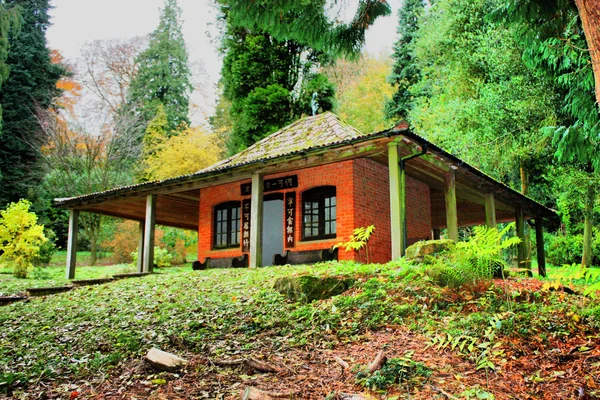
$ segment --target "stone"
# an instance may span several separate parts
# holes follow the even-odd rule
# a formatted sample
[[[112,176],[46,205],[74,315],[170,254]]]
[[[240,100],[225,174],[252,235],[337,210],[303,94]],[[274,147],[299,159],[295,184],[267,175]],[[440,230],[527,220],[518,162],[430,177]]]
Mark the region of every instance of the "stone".
[[[343,277],[319,277],[308,275],[295,277],[284,277],[277,279],[274,285],[274,289],[284,295],[289,299],[293,301],[297,301],[310,302],[329,298],[333,296],[341,294],[353,285],[354,279]]]
[[[177,371],[188,363],[188,361],[175,355],[155,348],[151,348],[147,354],[145,358],[148,363],[154,368],[161,371],[173,372]]]
[[[410,246],[406,249],[405,256],[406,260],[414,261],[419,262],[423,262],[426,256],[432,256],[450,249],[454,245],[454,241],[450,239],[442,239],[438,240],[434,240],[420,241]]]

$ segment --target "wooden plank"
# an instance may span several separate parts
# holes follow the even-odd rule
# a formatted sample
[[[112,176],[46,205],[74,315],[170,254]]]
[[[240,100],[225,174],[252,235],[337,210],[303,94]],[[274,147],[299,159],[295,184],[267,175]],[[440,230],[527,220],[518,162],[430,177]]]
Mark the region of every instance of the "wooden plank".
[[[496,228],[497,225],[496,220],[496,214],[494,197],[494,193],[488,193],[484,195],[485,203],[486,225],[492,228]]]
[[[146,208],[146,213],[144,235],[143,267],[143,271],[148,273],[153,272],[154,256],[154,243],[155,229],[156,211],[157,195],[153,194],[147,195]]]
[[[457,206],[456,197],[455,174],[452,168],[445,176],[445,193],[446,215],[446,221],[448,236],[451,240],[458,241],[458,223]]]
[[[543,222],[542,218],[538,217],[535,219],[536,239],[537,256],[538,266],[538,271],[540,276],[546,277],[546,265],[544,244],[543,229]]]
[[[258,173],[252,175],[251,215],[250,232],[250,268],[257,268],[262,266],[262,241],[263,219],[263,175]]]
[[[74,279],[75,277],[76,260],[77,250],[77,237],[78,229],[79,209],[71,209],[70,212],[68,232],[67,252],[66,267],[66,279]]]

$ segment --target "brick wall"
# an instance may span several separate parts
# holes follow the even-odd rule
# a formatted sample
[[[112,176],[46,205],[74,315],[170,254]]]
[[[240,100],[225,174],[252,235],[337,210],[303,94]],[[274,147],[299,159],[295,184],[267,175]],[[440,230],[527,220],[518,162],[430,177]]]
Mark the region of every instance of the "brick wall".
[[[431,218],[430,189],[428,185],[422,182],[407,177],[406,181],[407,191],[406,199],[407,207],[407,216],[408,246],[420,240],[431,239],[431,233],[432,227]]]
[[[376,230],[369,244],[371,255],[371,261],[381,263],[389,261],[391,256],[389,189],[389,176],[387,167],[369,159],[357,159],[280,174],[264,176],[266,180],[291,175],[298,175],[298,188],[267,193],[283,193],[296,191],[296,200],[295,247],[289,250],[311,250],[328,248],[342,241],[347,241],[354,228],[374,224]],[[318,186],[336,186],[337,238],[313,241],[302,241],[302,192]],[[232,183],[204,188],[200,191],[198,259],[239,256],[243,253],[239,247],[230,249],[212,250],[214,206],[227,201],[240,201],[251,196],[241,197],[240,185],[249,181],[245,180]],[[431,212],[429,188],[426,184],[407,177],[407,215],[408,243],[411,244],[418,240],[429,238],[431,234]],[[367,261],[363,253],[346,252],[340,248],[339,259]]]
[[[296,205],[295,244],[294,250],[311,250],[328,248],[347,238],[351,234],[354,227],[353,196],[353,160],[343,162],[299,170],[282,174],[268,175],[263,179],[272,179],[284,176],[297,175],[298,179],[298,188],[272,192],[267,193],[284,193],[292,191],[296,191],[297,207]],[[337,238],[313,241],[301,241],[302,233],[302,213],[301,204],[302,192],[317,186],[336,186]],[[223,202],[235,200],[240,201],[251,196],[241,197],[240,185],[250,181],[244,180],[237,182],[204,188],[200,190],[199,234],[198,251],[198,259],[202,261],[207,257],[230,257],[242,255],[241,248],[212,250],[213,234],[213,207]],[[353,259],[354,255],[340,251],[339,259]]]
[[[355,227],[365,227],[373,224],[376,228],[368,244],[371,262],[378,263],[384,263],[390,260],[391,256],[390,221],[389,186],[388,167],[369,159],[357,159],[354,164],[354,201]],[[366,251],[361,251],[358,258],[362,262],[366,262]]]

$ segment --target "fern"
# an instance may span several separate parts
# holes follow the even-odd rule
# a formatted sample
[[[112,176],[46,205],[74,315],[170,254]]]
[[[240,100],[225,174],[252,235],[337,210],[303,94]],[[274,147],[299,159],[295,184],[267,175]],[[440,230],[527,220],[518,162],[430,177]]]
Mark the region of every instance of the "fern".
[[[433,260],[432,273],[439,284],[455,288],[465,285],[474,285],[482,281],[491,280],[498,269],[503,270],[504,262],[501,256],[501,251],[509,248],[521,242],[518,237],[502,238],[516,225],[512,222],[500,231],[495,228],[480,226],[475,227],[469,240],[465,242],[460,242],[439,257]]]

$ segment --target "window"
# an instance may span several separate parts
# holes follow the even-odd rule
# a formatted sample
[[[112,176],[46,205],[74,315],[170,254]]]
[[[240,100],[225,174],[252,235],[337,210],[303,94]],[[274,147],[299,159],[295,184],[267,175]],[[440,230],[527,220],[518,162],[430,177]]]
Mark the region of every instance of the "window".
[[[214,229],[214,248],[227,248],[240,246],[240,218],[241,220],[240,202],[228,202],[215,206]]]
[[[302,197],[303,211],[303,240],[313,240],[331,238],[336,237],[336,188],[333,186],[324,186],[311,189],[304,192]]]

